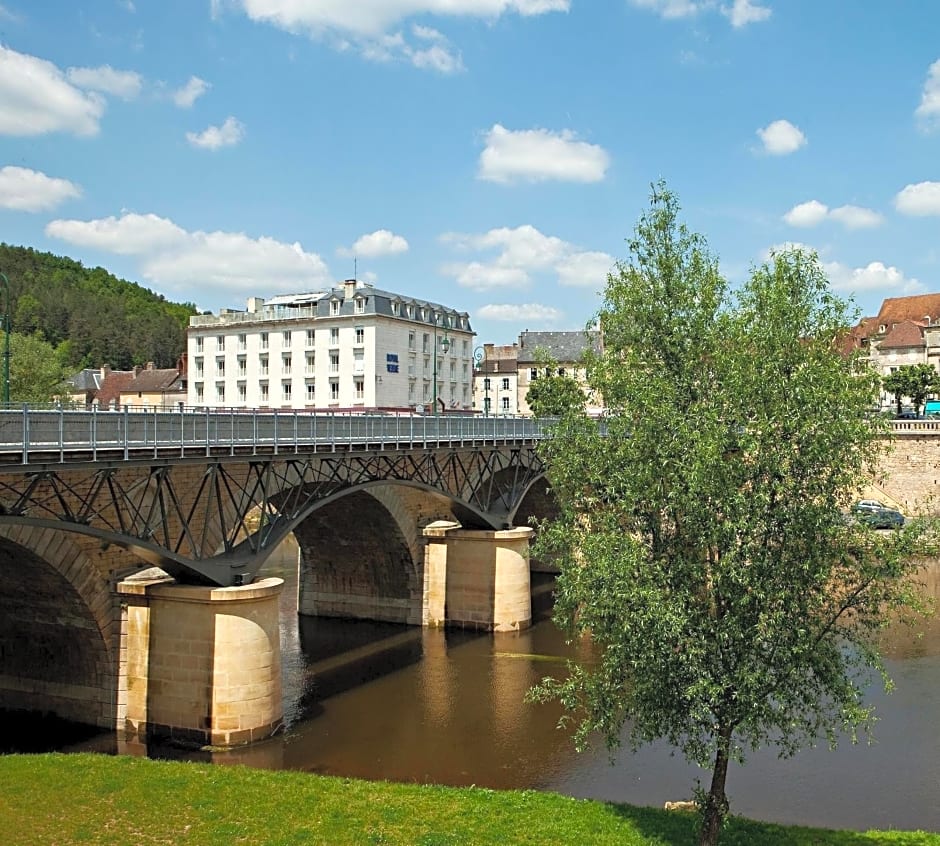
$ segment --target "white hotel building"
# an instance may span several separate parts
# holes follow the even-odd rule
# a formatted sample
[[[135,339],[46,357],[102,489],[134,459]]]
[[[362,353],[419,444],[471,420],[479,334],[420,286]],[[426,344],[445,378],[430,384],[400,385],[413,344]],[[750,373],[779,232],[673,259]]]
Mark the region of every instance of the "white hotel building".
[[[472,411],[473,336],[468,314],[441,305],[382,291],[351,279],[329,291],[277,296],[271,299],[249,298],[246,311],[223,309],[219,313],[191,316],[187,335],[187,401],[190,406],[243,409],[262,408],[349,411],[433,411],[435,401],[440,412]]]

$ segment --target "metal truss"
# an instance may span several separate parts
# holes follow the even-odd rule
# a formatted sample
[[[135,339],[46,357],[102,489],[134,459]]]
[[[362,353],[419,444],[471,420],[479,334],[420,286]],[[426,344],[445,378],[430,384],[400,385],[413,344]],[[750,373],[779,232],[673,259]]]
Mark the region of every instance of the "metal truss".
[[[419,488],[447,496],[457,517],[467,527],[504,528],[534,481],[543,474],[543,464],[532,447],[479,447],[475,448],[365,453],[332,453],[301,456],[211,460],[202,465],[166,463],[154,466],[65,467],[0,475],[0,523],[22,524],[82,533],[128,549],[182,581],[226,586],[251,582],[269,554],[312,510],[353,490],[390,482]]]

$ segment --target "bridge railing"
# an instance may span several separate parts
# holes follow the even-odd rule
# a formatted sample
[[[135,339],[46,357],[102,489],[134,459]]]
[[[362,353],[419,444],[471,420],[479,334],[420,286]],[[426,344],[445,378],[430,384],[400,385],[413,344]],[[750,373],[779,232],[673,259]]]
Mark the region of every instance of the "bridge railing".
[[[116,411],[24,408],[20,410],[0,410],[0,463],[23,464],[156,456],[279,453],[357,448],[380,449],[422,445],[525,442],[543,438],[546,421],[531,418],[502,416],[328,413],[280,411],[146,410],[127,407]]]

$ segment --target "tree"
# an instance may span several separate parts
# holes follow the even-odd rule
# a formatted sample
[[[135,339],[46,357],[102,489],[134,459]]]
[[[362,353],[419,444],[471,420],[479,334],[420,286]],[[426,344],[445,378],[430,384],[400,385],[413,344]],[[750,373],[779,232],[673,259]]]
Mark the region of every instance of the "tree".
[[[68,372],[56,351],[40,334],[22,335],[14,332],[10,338],[10,398],[12,403],[28,403],[39,404],[51,402],[60,393]]]
[[[696,792],[702,816],[700,843],[715,844],[728,807],[726,785],[729,763],[744,761],[745,752],[773,743],[784,756],[821,736],[834,744],[839,730],[867,729],[870,715],[861,695],[872,668],[882,669],[875,636],[889,614],[918,606],[911,554],[925,528],[919,520],[886,537],[845,519],[844,510],[876,468],[885,423],[864,419],[878,388],[878,377],[837,352],[838,342],[849,325],[846,304],[831,295],[816,256],[793,250],[777,253],[732,296],[702,238],[679,224],[677,199],[660,183],[629,244],[631,259],[610,275],[599,315],[605,345],[589,366],[588,382],[606,400],[605,420],[570,415],[543,444],[549,481],[562,515],[541,529],[536,552],[554,554],[562,567],[556,586],[556,619],[573,638],[589,635],[597,652],[593,663],[572,664],[565,679],[546,679],[532,692],[535,699],[559,698],[581,749],[596,732],[614,749],[624,733],[634,747],[662,737],[712,774],[709,786]]]
[[[577,380],[568,375],[559,373],[558,363],[544,350],[535,350],[536,369],[543,374],[532,382],[526,396],[526,400],[534,417],[561,417],[570,412],[584,411],[586,397]]]
[[[885,390],[894,394],[897,412],[901,413],[902,397],[909,397],[915,409],[915,413],[920,414],[929,394],[940,390],[940,375],[935,368],[927,364],[922,363],[915,365],[904,365],[882,378],[882,385]]]

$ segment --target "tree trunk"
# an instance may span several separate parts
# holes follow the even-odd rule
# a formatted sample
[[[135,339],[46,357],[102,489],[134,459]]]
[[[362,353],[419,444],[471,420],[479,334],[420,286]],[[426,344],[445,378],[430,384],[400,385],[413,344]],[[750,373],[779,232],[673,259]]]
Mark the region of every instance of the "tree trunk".
[[[723,821],[728,809],[728,804],[725,792],[725,787],[729,758],[732,730],[731,726],[722,726],[718,738],[718,747],[716,753],[710,790],[706,795],[699,844],[703,846],[716,846]]]

